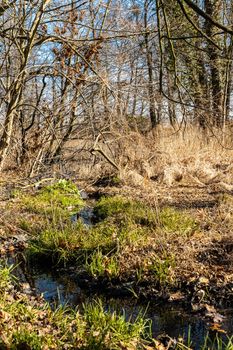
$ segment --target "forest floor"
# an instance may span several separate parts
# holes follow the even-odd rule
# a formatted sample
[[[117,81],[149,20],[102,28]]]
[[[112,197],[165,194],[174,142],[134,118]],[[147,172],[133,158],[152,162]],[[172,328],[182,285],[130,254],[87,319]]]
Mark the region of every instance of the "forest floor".
[[[163,185],[149,183],[149,186],[145,186],[143,190],[129,187],[107,187],[98,189],[99,196],[121,196],[145,203],[149,207],[156,208],[160,230],[144,248],[140,247],[129,252],[125,258],[127,267],[130,271],[133,263],[155,253],[164,252],[168,255],[175,257],[176,263],[169,267],[173,281],[170,287],[179,293],[174,295],[169,293],[169,286],[164,287],[164,297],[175,300],[188,297],[188,300],[193,302],[195,296],[201,288],[205,293],[205,300],[218,305],[231,304],[233,299],[233,192],[224,190],[215,186],[186,186],[178,185],[170,187]],[[167,216],[165,221],[159,213],[164,211]],[[150,289],[147,285],[145,295],[150,294]],[[191,222],[185,222],[186,218],[191,218]],[[185,216],[180,217],[177,213]],[[152,297],[154,292],[152,287]]]
[[[1,220],[0,235],[0,250],[2,265],[8,255],[20,253],[29,264],[49,265],[52,269],[58,266],[74,266],[82,287],[92,292],[119,297],[133,297],[138,300],[158,302],[181,303],[189,306],[191,311],[209,319],[215,328],[221,330],[221,317],[218,313],[218,308],[233,305],[233,193],[216,185],[212,186],[185,185],[177,184],[170,186],[152,181],[146,181],[143,186],[129,186],[119,181],[99,181],[94,184],[62,180],[39,181],[35,186],[21,180],[12,182],[8,179],[1,184],[0,205]],[[6,300],[1,304],[0,338],[6,329],[7,323],[11,318],[12,327],[21,328],[17,317],[10,316],[9,306]],[[14,348],[12,344],[35,341],[26,334],[21,342],[20,335],[9,333],[2,341],[8,349]],[[74,224],[70,219],[84,207],[92,210],[91,226],[87,227],[77,214]],[[14,302],[26,298],[19,280],[17,290],[21,289],[21,296],[16,292]],[[64,336],[60,327],[56,334],[52,330],[50,342]],[[25,304],[41,309],[35,300],[31,303],[29,299],[34,297],[32,293]],[[52,349],[51,345],[45,342],[46,346],[38,345],[38,349]],[[81,338],[78,348],[89,348]],[[127,348],[118,338],[116,348]],[[47,308],[41,318],[43,323],[49,312]],[[56,340],[55,348],[66,348]],[[98,331],[92,340],[100,341]],[[82,334],[90,334],[89,325]],[[84,195],[80,197],[80,190],[85,189]],[[12,295],[12,285],[9,284],[9,291]],[[139,343],[139,339],[137,345],[128,345],[136,349]],[[6,285],[2,293],[7,293]],[[30,345],[29,349],[37,348]],[[155,344],[150,348],[157,348]]]

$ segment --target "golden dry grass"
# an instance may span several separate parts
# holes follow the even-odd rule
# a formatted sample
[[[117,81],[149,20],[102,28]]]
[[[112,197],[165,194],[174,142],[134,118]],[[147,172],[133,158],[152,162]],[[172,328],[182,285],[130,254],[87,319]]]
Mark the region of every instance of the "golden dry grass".
[[[93,155],[90,152],[94,142],[87,138],[82,140],[70,142],[68,146],[69,152],[65,154],[68,160],[72,158],[72,162],[66,162],[66,168],[72,168],[75,175],[80,179],[93,181],[107,174],[116,173],[127,185],[143,187],[152,186],[156,184],[163,184],[169,187],[177,186],[177,184],[197,186],[217,186],[221,189],[229,191],[233,190],[233,134],[230,128],[226,129],[224,133],[217,130],[208,130],[204,132],[195,127],[191,126],[175,131],[170,127],[163,126],[158,128],[156,132],[145,135],[132,131],[128,131],[124,133],[117,131],[106,132],[99,138],[98,145],[109,158],[118,166],[118,170],[113,167],[102,155],[97,152]],[[73,158],[71,156],[75,150],[76,154]]]

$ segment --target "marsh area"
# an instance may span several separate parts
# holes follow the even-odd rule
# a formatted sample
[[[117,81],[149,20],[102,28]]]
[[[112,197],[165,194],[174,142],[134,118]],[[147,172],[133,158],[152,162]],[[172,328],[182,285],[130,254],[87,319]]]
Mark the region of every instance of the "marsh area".
[[[150,347],[156,349],[186,349],[187,345],[191,349],[230,349],[233,330],[232,294],[232,283],[230,279],[232,271],[232,247],[230,239],[226,235],[232,224],[232,218],[228,215],[220,236],[221,218],[232,205],[232,197],[229,193],[221,195],[216,198],[209,196],[200,206],[197,199],[190,197],[190,205],[184,208],[177,206],[177,198],[171,203],[148,202],[148,198],[137,198],[137,192],[130,196],[130,188],[118,186],[93,188],[89,193],[80,193],[77,185],[69,180],[60,179],[53,181],[38,188],[12,189],[9,197],[1,202],[5,215],[5,231],[1,238],[1,253],[2,263],[7,260],[7,266],[13,269],[11,273],[15,278],[13,283],[15,290],[22,294],[19,298],[36,298],[40,298],[40,306],[47,302],[51,312],[56,313],[57,308],[69,309],[71,313],[78,312],[84,319],[87,305],[97,312],[94,305],[100,307],[98,314],[117,315],[127,322],[137,325],[139,319],[147,320],[146,333],[139,332],[136,348]],[[99,331],[92,330],[98,335],[93,344],[93,349],[106,348],[106,340],[104,335],[99,338]],[[122,348],[120,335],[113,348]],[[83,347],[90,348],[90,343],[79,340]],[[202,196],[202,189],[198,195]]]

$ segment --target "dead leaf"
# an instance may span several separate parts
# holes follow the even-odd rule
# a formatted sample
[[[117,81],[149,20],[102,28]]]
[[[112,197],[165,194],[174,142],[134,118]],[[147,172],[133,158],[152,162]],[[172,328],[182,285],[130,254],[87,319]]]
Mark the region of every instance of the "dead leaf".
[[[212,331],[214,331],[220,333],[226,334],[227,332],[221,328],[221,325],[217,323],[212,323],[210,327],[208,328]]]

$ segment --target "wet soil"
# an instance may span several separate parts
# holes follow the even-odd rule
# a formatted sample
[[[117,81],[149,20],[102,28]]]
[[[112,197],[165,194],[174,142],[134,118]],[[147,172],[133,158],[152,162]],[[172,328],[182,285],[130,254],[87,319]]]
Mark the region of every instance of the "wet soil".
[[[216,332],[213,328],[213,322],[212,318],[205,317],[201,312],[194,312],[186,303],[177,302],[173,294],[174,300],[162,301],[158,302],[158,298],[145,299],[141,301],[132,297],[132,293],[125,292],[130,289],[130,283],[126,284],[117,294],[115,288],[115,294],[106,291],[104,285],[93,290],[93,285],[88,288],[77,275],[74,268],[64,269],[56,269],[50,271],[36,267],[30,267],[26,270],[23,268],[22,257],[18,254],[11,253],[7,258],[8,264],[15,264],[14,274],[18,280],[19,285],[18,287],[24,294],[42,296],[54,309],[59,305],[69,305],[74,308],[78,306],[81,311],[83,304],[94,300],[101,299],[106,310],[114,311],[125,314],[127,320],[132,320],[136,319],[138,315],[142,315],[151,321],[152,331],[153,338],[160,339],[164,344],[169,337],[175,339],[182,337],[185,342],[191,337],[192,341],[192,349],[199,350],[206,336],[214,339]],[[218,314],[221,318],[220,326],[217,328],[223,338],[233,335],[233,310],[232,308],[218,310]]]
[[[91,198],[119,194],[141,200],[152,206],[170,206],[184,210],[195,215],[200,224],[202,232],[187,240],[170,242],[166,246],[169,250],[169,244],[177,245],[177,252],[180,257],[180,263],[176,270],[176,274],[179,278],[179,284],[171,288],[162,288],[149,277],[141,282],[135,282],[134,276],[130,273],[123,274],[120,279],[94,278],[72,266],[66,269],[55,269],[51,272],[28,266],[24,259],[23,251],[27,245],[28,234],[24,232],[17,232],[11,220],[9,230],[11,234],[0,236],[1,252],[2,258],[8,253],[8,264],[21,262],[15,270],[17,276],[25,293],[43,294],[45,300],[54,305],[69,303],[74,307],[94,298],[99,297],[104,300],[106,308],[117,310],[124,309],[127,315],[137,315],[140,309],[146,317],[152,320],[154,337],[165,333],[175,338],[182,334],[187,338],[191,326],[191,335],[195,344],[195,349],[199,349],[202,341],[207,333],[215,335],[216,331],[211,328],[216,319],[215,315],[220,314],[219,329],[229,336],[233,335],[233,312],[231,308],[233,304],[233,253],[232,218],[228,216],[232,209],[230,204],[220,205],[219,197],[225,193],[209,188],[201,188],[183,187],[169,188],[162,186],[151,189],[146,188],[144,192],[140,189],[133,189],[129,187],[93,187],[89,189]],[[74,224],[80,217],[86,226],[91,226],[95,221],[91,204],[76,214],[72,215],[71,220]],[[150,248],[153,252],[154,246],[138,251],[130,252],[130,256],[125,256],[125,261],[133,260],[138,256],[150,254]],[[207,305],[199,296],[203,291],[208,298]],[[208,307],[212,305],[216,306],[210,313]],[[15,252],[20,253],[16,257]]]

